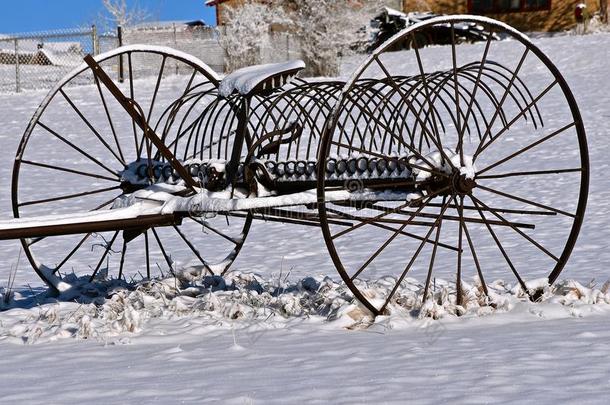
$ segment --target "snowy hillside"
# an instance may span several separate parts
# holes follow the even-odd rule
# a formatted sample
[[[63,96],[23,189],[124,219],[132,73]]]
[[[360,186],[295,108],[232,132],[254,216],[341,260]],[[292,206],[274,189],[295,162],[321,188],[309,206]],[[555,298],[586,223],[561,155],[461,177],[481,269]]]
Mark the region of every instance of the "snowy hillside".
[[[399,291],[403,304],[391,307],[390,315],[371,321],[356,305],[334,269],[319,229],[271,223],[255,223],[229,277],[208,277],[202,284],[190,284],[187,274],[131,289],[118,282],[97,288],[82,284],[78,303],[64,296],[62,302],[39,295],[45,288],[29,266],[16,241],[0,241],[0,287],[6,287],[13,268],[17,267],[13,283],[18,303],[0,304],[0,308],[14,307],[0,313],[0,398],[8,403],[24,402],[157,403],[330,403],[439,403],[447,401],[474,403],[606,403],[610,388],[610,326],[610,293],[606,281],[610,279],[610,236],[608,205],[610,200],[608,123],[610,119],[608,67],[610,60],[610,33],[579,37],[567,36],[537,39],[535,43],[555,62],[574,92],[586,126],[592,170],[587,213],[580,237],[560,280],[543,294],[542,303],[529,303],[513,279],[498,269],[487,278],[494,306],[478,302],[477,282],[471,275],[465,279],[469,304],[464,312],[449,299],[455,292],[451,271],[439,275],[434,284],[434,297],[421,312],[415,304],[424,282],[421,272],[408,279]],[[0,162],[0,217],[12,218],[10,198],[11,167],[18,143],[44,92],[31,92],[15,95],[0,95]],[[368,280],[372,292],[389,288],[383,278]],[[360,62],[352,59],[344,63],[343,76],[348,77]],[[33,193],[50,179],[36,179],[29,192]],[[85,89],[71,92],[85,105]],[[59,123],[68,116],[58,110],[54,119]],[[429,48],[441,58],[442,48]],[[548,150],[548,159],[552,161],[554,150]]]

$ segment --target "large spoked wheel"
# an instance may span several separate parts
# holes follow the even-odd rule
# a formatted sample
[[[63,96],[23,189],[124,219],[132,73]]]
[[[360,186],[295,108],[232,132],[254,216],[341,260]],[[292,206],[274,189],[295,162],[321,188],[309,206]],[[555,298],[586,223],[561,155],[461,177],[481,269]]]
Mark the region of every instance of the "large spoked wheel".
[[[406,29],[372,54],[355,73],[347,84],[326,129],[319,156],[320,160],[355,155],[365,158],[410,161],[412,174],[406,186],[396,186],[391,190],[415,191],[411,198],[391,202],[381,195],[376,203],[328,203],[327,193],[332,190],[321,167],[318,173],[319,211],[324,238],[336,268],[357,299],[376,315],[400,303],[401,288],[409,276],[421,282],[422,303],[433,294],[436,278],[456,280],[456,303],[468,305],[463,282],[479,283],[480,298],[488,297],[488,282],[499,279],[519,287],[534,300],[546,283],[553,283],[564,268],[574,246],[583,220],[588,190],[589,166],[585,132],[579,111],[568,85],[552,62],[528,38],[504,24],[483,17],[455,16],[435,18]],[[395,43],[408,39],[413,42],[426,33],[441,29],[453,33],[456,26],[464,21],[480,24],[489,35],[485,41],[463,45],[457,36],[446,46],[414,47],[410,51],[391,52]],[[337,227],[327,219],[341,217],[354,221],[351,227]],[[368,181],[376,173],[368,173],[361,178],[360,186],[369,192]]]
[[[150,158],[161,168],[166,161],[155,149],[147,144],[140,129],[101,82],[95,80],[89,67],[84,64],[69,75],[51,91],[38,109],[25,132],[16,156],[12,181],[12,203],[15,217],[24,218],[40,215],[66,214],[81,211],[109,210],[117,198],[132,191],[125,181],[124,170]],[[51,287],[61,290],[73,284],[83,275],[95,280],[119,278],[129,281],[169,274],[180,268],[190,268],[197,274],[223,274],[232,263],[243,245],[252,220],[250,214],[239,217],[217,216],[213,218],[188,217],[175,225],[145,228],[134,232],[117,231],[27,239],[21,240],[25,253],[38,275]],[[97,62],[116,83],[124,94],[135,102],[149,124],[178,158],[185,161],[200,159],[199,152],[191,147],[201,127],[201,112],[217,99],[218,80],[214,72],[198,59],[167,48],[148,46],[128,46],[96,57]],[[150,182],[159,184],[170,179],[176,182],[175,174],[165,170],[154,175]]]

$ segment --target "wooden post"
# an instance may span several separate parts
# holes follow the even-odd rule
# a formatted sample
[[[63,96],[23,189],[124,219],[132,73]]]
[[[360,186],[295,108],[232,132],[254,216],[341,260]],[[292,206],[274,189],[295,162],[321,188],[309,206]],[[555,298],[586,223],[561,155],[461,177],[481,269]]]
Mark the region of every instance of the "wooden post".
[[[124,65],[123,56],[121,53],[119,56],[118,78],[118,79],[120,83],[124,83]],[[117,35],[118,47],[122,47],[123,45],[123,30],[121,25],[117,25]]]
[[[172,23],[173,29],[173,45],[174,49],[178,49],[177,37],[176,24],[174,23]],[[175,65],[175,74],[178,75],[179,73],[179,67],[177,62]]]
[[[92,25],[91,29],[92,49],[92,53],[95,57],[99,52],[99,41],[97,33],[97,29],[95,25]]]

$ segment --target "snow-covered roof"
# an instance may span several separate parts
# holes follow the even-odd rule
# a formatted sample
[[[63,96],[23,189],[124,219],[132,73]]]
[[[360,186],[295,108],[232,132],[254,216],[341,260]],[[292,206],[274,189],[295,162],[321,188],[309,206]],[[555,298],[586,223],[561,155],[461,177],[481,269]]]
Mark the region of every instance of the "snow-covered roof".
[[[219,4],[221,4],[227,1],[228,0],[206,0],[205,3],[206,6],[215,6]]]
[[[23,52],[36,52],[41,49],[45,49],[54,53],[73,53],[77,54],[83,51],[81,42],[71,41],[49,42],[41,42],[37,40],[29,39],[19,41],[19,50]],[[14,46],[10,46],[6,49],[10,49],[14,50]],[[0,47],[6,48],[6,42],[3,47],[0,43]]]
[[[129,27],[131,29],[164,29],[176,27],[189,27],[208,26],[203,20],[177,20],[173,21],[156,21],[146,22],[135,24]]]

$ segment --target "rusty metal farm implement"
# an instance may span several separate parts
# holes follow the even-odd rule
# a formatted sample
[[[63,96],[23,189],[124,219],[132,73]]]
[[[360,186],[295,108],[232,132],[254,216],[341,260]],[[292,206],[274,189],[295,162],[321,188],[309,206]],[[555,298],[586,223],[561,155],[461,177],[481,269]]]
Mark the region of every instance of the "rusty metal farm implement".
[[[445,271],[456,273],[457,303],[461,303],[464,274],[479,277],[481,295],[488,293],[485,275],[503,272],[534,299],[538,290],[527,282],[535,277],[552,284],[564,267],[576,241],[585,210],[589,168],[584,127],[571,91],[555,66],[527,37],[501,23],[478,16],[437,17],[404,30],[370,55],[346,81],[297,78],[302,61],[246,68],[221,79],[204,64],[191,56],[165,48],[135,45],[90,58],[50,92],[32,119],[19,146],[13,170],[12,199],[15,219],[0,223],[0,239],[19,239],[34,270],[52,289],[64,291],[85,275],[93,282],[108,278],[149,278],[185,267],[195,275],[224,274],[241,250],[254,220],[319,227],[335,266],[355,297],[374,314],[383,313],[390,301],[400,299],[398,286],[412,273],[425,277],[424,297],[428,297],[434,276]],[[453,33],[456,26],[467,22],[479,24],[489,33],[486,41],[467,45],[455,34],[448,45],[420,47],[417,42],[438,26]],[[365,281],[372,276],[388,282],[387,295],[372,295]],[[398,43],[410,43],[410,51],[392,52]]]

